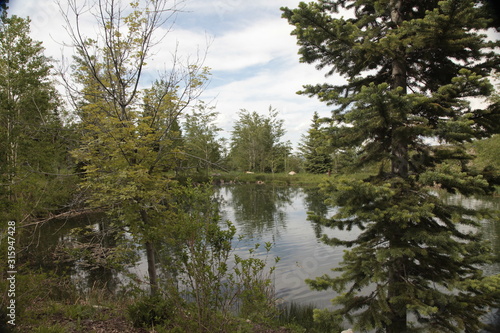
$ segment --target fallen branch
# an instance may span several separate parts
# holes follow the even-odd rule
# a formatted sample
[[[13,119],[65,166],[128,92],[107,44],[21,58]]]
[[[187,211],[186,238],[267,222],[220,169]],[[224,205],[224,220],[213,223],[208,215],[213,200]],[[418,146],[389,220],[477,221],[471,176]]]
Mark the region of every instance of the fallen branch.
[[[43,224],[54,219],[71,218],[87,214],[103,212],[105,207],[99,207],[97,208],[87,208],[76,210],[72,210],[65,212],[57,214],[55,214],[49,213],[49,216],[43,219],[24,224],[19,225],[19,227],[28,227],[30,226]]]

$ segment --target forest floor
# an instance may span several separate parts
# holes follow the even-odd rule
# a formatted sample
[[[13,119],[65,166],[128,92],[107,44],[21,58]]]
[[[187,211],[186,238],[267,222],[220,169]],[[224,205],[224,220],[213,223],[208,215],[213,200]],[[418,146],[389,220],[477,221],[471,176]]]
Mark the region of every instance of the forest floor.
[[[87,305],[83,306],[67,305],[63,305],[59,303],[53,303],[40,306],[42,304],[34,304],[24,311],[24,314],[17,319],[15,332],[24,333],[40,332],[55,333],[151,333],[168,332],[168,330],[161,327],[156,328],[140,328],[134,327],[132,323],[125,313],[119,309],[113,309],[108,307],[104,307]],[[255,323],[249,323],[242,332],[253,333],[292,333],[293,330],[283,327],[273,327],[266,325]],[[1,326],[0,331],[4,332]]]

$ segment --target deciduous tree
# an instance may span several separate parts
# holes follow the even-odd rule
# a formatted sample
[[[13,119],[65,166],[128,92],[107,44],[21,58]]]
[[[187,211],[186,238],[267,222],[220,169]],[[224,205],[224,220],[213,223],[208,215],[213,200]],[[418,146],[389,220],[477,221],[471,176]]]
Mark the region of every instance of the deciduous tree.
[[[68,138],[71,133],[63,128],[59,98],[52,77],[52,64],[50,59],[44,55],[43,44],[30,38],[30,20],[15,16],[8,17],[6,9],[0,13],[0,191],[2,199],[2,210],[7,216],[2,215],[4,219],[25,220],[47,212],[47,210],[57,210],[63,202],[54,203],[56,196],[63,200],[64,186],[57,186],[67,182],[68,177],[57,177],[61,174],[69,174],[69,167],[67,150],[72,144]]]
[[[186,152],[192,164],[199,170],[203,170],[207,176],[211,168],[217,168],[221,164],[223,157],[221,139],[217,137],[218,133],[221,129],[214,122],[218,114],[213,108],[208,107],[202,103],[194,107],[191,114],[186,114],[184,125],[185,132],[184,135]]]
[[[239,113],[239,118],[235,124],[231,136],[231,149],[230,156],[231,160],[236,167],[244,170],[264,172],[265,171],[275,172],[280,165],[284,166],[284,161],[290,150],[290,144],[281,142],[281,139],[285,133],[283,126],[284,120],[277,118],[278,112],[270,107],[269,110],[269,116],[263,116],[254,111],[253,113],[243,109]]]
[[[146,63],[162,36],[157,34],[162,26],[171,24],[176,11],[175,2],[150,0],[132,2],[128,8],[116,0],[99,1],[95,6],[72,0],[69,4],[69,11],[62,11],[67,23],[67,29],[76,49],[76,55],[72,73],[74,82],[67,78],[68,88],[73,97],[81,123],[82,145],[72,153],[84,166],[85,175],[81,186],[90,193],[89,205],[106,207],[122,227],[134,237],[134,241],[144,246],[147,257],[149,281],[151,293],[155,293],[158,287],[156,268],[155,247],[168,237],[169,203],[171,196],[169,188],[176,185],[168,171],[174,169],[180,151],[176,140],[180,137],[178,119],[183,110],[198,97],[203,89],[209,71],[198,63],[181,65],[175,55],[172,71],[162,74],[149,88],[139,89],[147,84],[143,78],[146,68]],[[96,36],[87,37],[81,25],[87,17],[94,19],[95,25],[91,32],[98,31]]]

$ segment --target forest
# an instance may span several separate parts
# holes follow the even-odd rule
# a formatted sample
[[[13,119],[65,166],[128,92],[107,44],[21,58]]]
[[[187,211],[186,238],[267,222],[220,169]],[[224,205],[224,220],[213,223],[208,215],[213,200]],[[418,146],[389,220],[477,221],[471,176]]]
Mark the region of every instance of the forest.
[[[0,332],[340,332],[352,326],[354,332],[478,332],[489,329],[480,318],[500,305],[500,275],[485,275],[482,266],[500,260],[477,231],[483,218],[500,222],[499,212],[459,206],[441,200],[430,189],[467,197],[500,195],[500,40],[488,39],[486,31],[500,32],[500,20],[489,1],[319,0],[281,8],[282,16],[293,28],[292,35],[297,39],[300,61],[345,78],[346,84],[321,83],[303,86],[299,94],[319,99],[333,109],[328,118],[311,113],[309,126],[299,142],[284,141],[287,123],[272,105],[268,110],[234,110],[237,118],[230,133],[223,133],[217,122],[218,109],[202,99],[212,73],[199,59],[186,63],[177,59],[148,86],[143,76],[163,25],[169,24],[176,5],[168,0],[100,1],[92,7],[70,0],[60,8],[76,53],[65,71],[44,54],[44,45],[30,37],[30,19],[10,15],[6,4],[0,14],[0,259],[5,263],[0,274],[1,289]],[[273,243],[255,244],[245,257],[233,256],[233,242],[238,232],[231,221],[223,221],[212,189],[220,184],[258,183],[267,186],[318,186],[330,207],[337,207],[329,218],[311,213],[305,223],[315,223],[336,230],[362,230],[356,238],[347,240],[325,235],[320,240],[328,245],[347,247],[341,264],[326,275],[304,281],[313,290],[332,290],[332,308],[310,310],[311,327],[283,317],[273,292],[274,265],[280,258],[264,259],[257,253],[269,253]],[[83,290],[74,283],[70,265],[83,262],[92,271],[120,272],[129,282],[116,294],[99,285]],[[46,236],[39,230],[67,219],[82,219],[80,226],[71,230],[72,246],[55,249],[52,258],[37,257],[37,243]],[[80,30],[81,14],[88,11],[95,20],[95,36],[87,36]],[[146,278],[130,272],[142,259],[147,271]],[[339,10],[352,11],[352,17],[340,17]]]

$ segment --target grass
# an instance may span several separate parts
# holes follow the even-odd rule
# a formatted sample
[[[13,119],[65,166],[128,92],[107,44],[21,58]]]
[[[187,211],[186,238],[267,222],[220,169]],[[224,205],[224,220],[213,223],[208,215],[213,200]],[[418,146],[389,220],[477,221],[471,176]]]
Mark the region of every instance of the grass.
[[[34,329],[33,332],[36,333],[66,333],[66,327],[62,326],[58,324],[56,324],[51,326],[45,327],[39,327]]]
[[[131,301],[124,296],[117,296],[111,295],[104,289],[95,288],[85,293],[79,292],[68,277],[26,270],[24,275],[19,275],[17,288],[19,292],[16,298],[18,304],[16,316],[16,329],[12,332],[63,333],[93,332],[94,327],[102,328],[104,332],[116,329],[123,332],[134,332],[132,325],[125,316],[125,309]],[[11,327],[0,326],[0,333],[5,331]]]
[[[268,184],[288,186],[289,185],[299,185],[304,186],[317,185],[328,179],[328,176],[323,174],[318,174],[298,173],[294,175],[290,175],[287,173],[248,173],[233,171],[229,172],[213,173],[210,177],[213,182],[219,184]],[[198,177],[192,177],[193,181],[204,182],[208,180],[207,177],[200,176]]]

